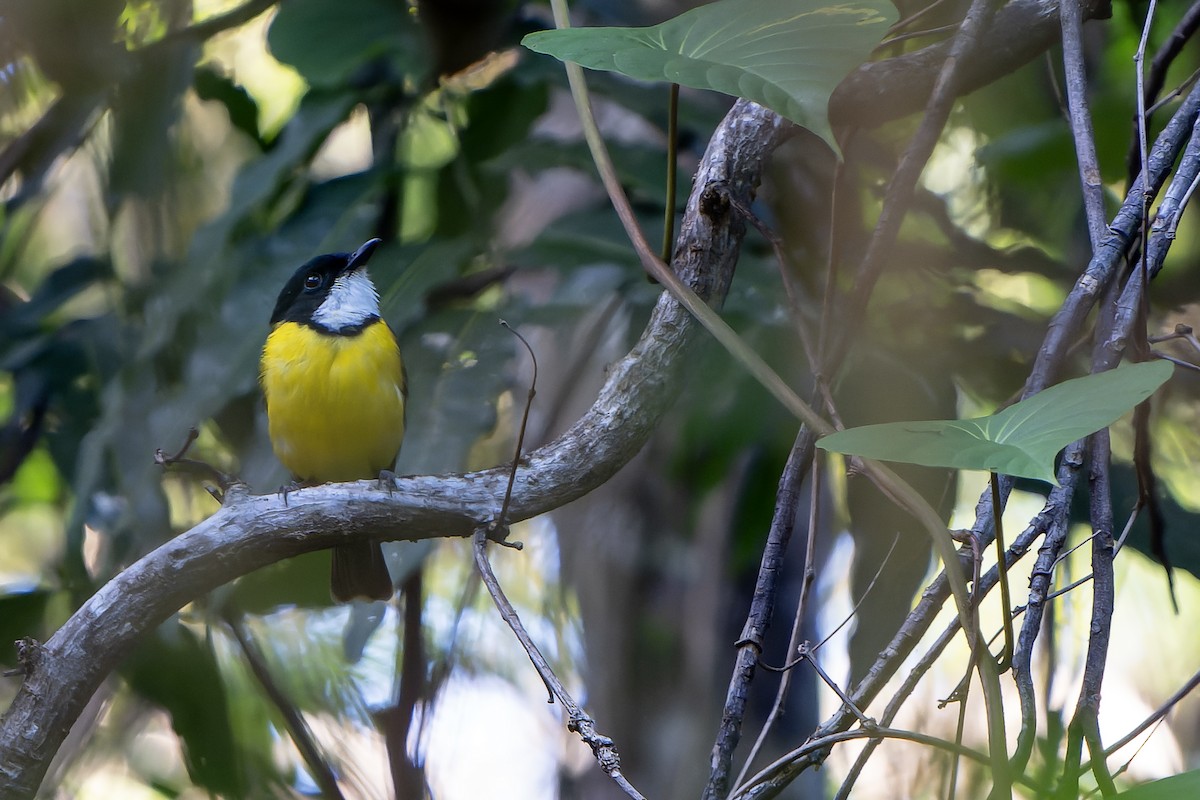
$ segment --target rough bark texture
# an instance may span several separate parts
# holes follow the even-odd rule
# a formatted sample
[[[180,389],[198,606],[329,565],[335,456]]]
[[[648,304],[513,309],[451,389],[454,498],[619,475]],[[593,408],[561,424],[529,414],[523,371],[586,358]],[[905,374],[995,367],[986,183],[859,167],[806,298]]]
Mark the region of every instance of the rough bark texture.
[[[395,540],[468,535],[498,512],[507,480],[507,467],[466,474],[401,478],[391,493],[368,481],[304,489],[287,495],[250,496],[235,488],[228,493],[224,507],[207,520],[156,549],[121,573],[90,598],[44,646],[30,645],[24,663],[28,673],[16,697],[0,721],[0,798],[26,798],[35,795],[48,764],[99,684],[145,634],[191,600],[235,578],[281,559],[365,537]],[[627,356],[612,366],[595,404],[563,436],[530,454],[516,476],[509,521],[525,519],[564,505],[604,483],[640,449],[677,393],[686,350],[700,330],[686,311],[664,293],[639,341]],[[674,268],[701,296],[718,305],[728,289],[744,232],[741,222],[714,198],[717,183],[745,203],[751,202],[764,162],[789,127],[775,114],[741,100],[715,133],[700,169],[682,227]]]

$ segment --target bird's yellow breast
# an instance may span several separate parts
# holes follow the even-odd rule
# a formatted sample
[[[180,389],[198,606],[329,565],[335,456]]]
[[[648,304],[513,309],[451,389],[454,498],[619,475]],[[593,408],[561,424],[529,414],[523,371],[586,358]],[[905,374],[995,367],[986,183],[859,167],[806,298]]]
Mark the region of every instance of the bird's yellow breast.
[[[392,468],[404,434],[406,389],[403,364],[395,337],[385,322],[375,321],[356,335],[329,335],[292,321],[278,324],[269,335],[262,356],[261,381],[267,405],[270,437],[277,457],[296,477],[304,481],[335,482],[375,477],[381,470]]]

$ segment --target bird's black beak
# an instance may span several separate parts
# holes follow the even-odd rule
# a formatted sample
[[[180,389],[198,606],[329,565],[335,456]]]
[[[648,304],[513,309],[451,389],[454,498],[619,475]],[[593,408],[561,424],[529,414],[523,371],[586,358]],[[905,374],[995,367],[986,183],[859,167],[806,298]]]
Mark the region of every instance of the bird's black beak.
[[[383,241],[378,238],[372,238],[366,242],[350,255],[345,268],[342,274],[347,274],[365,266],[372,254]]]

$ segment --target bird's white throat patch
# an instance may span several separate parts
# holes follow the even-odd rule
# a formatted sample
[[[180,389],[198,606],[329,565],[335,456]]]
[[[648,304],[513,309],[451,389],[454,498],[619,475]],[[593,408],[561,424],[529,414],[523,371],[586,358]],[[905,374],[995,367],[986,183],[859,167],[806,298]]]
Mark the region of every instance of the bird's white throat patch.
[[[313,314],[314,322],[332,331],[362,325],[368,318],[379,315],[378,294],[366,270],[360,268],[336,279],[325,300]]]

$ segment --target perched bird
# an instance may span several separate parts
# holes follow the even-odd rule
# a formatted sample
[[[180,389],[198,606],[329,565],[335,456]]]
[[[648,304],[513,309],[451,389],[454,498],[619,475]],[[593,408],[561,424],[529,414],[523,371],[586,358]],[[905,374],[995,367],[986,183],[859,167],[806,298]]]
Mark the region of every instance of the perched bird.
[[[261,356],[261,383],[266,401],[270,439],[278,458],[300,484],[349,481],[388,475],[398,455],[405,430],[406,375],[396,336],[380,316],[377,292],[367,272],[367,262],[381,240],[372,238],[352,253],[336,253],[317,256],[300,267],[283,286],[270,319],[272,327]],[[330,591],[336,601],[389,598],[394,590],[379,543],[366,541],[334,547]]]

